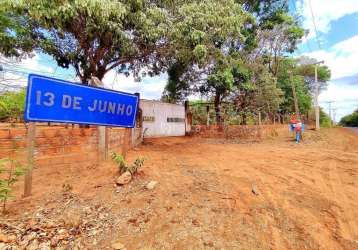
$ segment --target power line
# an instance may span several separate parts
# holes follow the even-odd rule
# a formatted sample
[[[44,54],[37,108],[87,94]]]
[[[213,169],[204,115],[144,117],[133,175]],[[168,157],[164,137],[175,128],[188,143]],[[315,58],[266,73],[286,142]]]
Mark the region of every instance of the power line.
[[[318,47],[321,51],[322,50],[319,39],[318,38],[317,26],[316,25],[315,18],[311,2],[311,0],[308,0],[308,2],[311,14],[314,27],[316,40],[318,45]]]

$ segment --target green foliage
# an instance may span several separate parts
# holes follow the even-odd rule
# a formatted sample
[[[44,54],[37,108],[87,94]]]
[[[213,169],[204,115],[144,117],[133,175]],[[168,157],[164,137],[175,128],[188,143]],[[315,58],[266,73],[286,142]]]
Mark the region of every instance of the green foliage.
[[[171,102],[177,102],[182,100],[193,91],[208,92],[212,93],[217,90],[223,95],[230,91],[233,83],[231,69],[225,66],[230,59],[227,56],[227,50],[231,44],[244,44],[250,35],[247,31],[254,22],[254,18],[248,13],[244,11],[241,5],[232,0],[206,0],[204,1],[189,1],[178,8],[177,17],[179,21],[173,22],[169,36],[171,49],[174,53],[171,56],[168,73],[169,77],[167,85],[162,99]],[[201,84],[203,75],[208,76],[207,86]]]
[[[168,82],[163,93],[162,97],[162,101],[170,103],[176,103],[180,101],[183,101],[188,94],[189,92],[189,86],[186,81],[181,79],[182,75],[186,72],[188,66],[184,63],[177,61],[169,67],[168,72]]]
[[[0,201],[2,201],[2,212],[5,213],[7,201],[11,198],[13,198],[12,192],[12,188],[14,184],[18,181],[18,178],[26,173],[26,169],[18,162],[14,160],[5,158],[6,159],[0,159],[0,177],[1,175],[0,182]]]
[[[108,71],[116,70],[127,75],[133,73],[136,78],[140,79],[139,72],[152,76],[164,71],[168,71],[168,82],[161,100],[173,103],[181,102],[189,95],[199,93],[215,103],[216,119],[220,123],[220,104],[225,101],[230,101],[236,105],[236,112],[255,113],[259,110],[272,116],[275,112],[288,113],[294,110],[291,82],[295,85],[300,111],[305,114],[311,108],[312,98],[314,67],[298,65],[296,60],[285,59],[284,55],[294,52],[305,33],[298,20],[290,14],[287,1],[281,0],[210,0],[197,1],[177,0],[67,0],[63,1],[43,0],[3,0],[0,4],[0,53],[17,56],[17,51],[28,51],[32,49],[48,54],[56,60],[59,66],[66,68],[73,67],[84,85],[94,75],[101,80]],[[326,83],[330,77],[330,70],[326,67],[321,65],[318,69],[319,80]],[[3,108],[0,112],[0,119],[8,119],[9,114],[17,116],[21,112]]]
[[[315,68],[316,66],[311,64],[307,64],[305,65],[297,65],[295,72],[300,75],[304,77],[305,84],[312,93],[315,91]],[[323,66],[319,65],[318,67],[317,65],[317,78],[320,83],[319,86],[319,90],[325,89],[331,77],[331,72],[329,68],[327,66],[323,65]]]
[[[208,78],[207,84],[205,87],[210,89],[211,87],[213,90],[213,92],[217,93],[224,94],[232,90],[234,82],[234,77],[232,73],[231,68],[222,68],[224,69],[219,69],[211,74]],[[201,88],[204,89],[206,88]]]
[[[130,166],[128,170],[133,176],[136,172],[137,174],[138,169],[142,167],[144,164],[145,159],[143,158],[137,158],[133,163],[131,167]]]
[[[31,51],[33,47],[33,44],[31,40],[31,35],[29,31],[30,29],[26,21],[25,17],[19,16],[12,14],[6,6],[0,3],[0,54],[10,57],[19,57],[26,53]]]
[[[284,96],[283,101],[280,105],[280,110],[284,113],[290,113],[295,112],[293,95],[292,88],[292,82],[294,84],[298,101],[299,110],[301,114],[305,114],[311,109],[312,103],[312,96],[310,90],[305,81],[305,76],[303,75],[301,70],[298,66],[296,60],[285,58],[280,59],[280,65],[277,76],[277,80],[278,86],[283,92]]]
[[[340,122],[340,125],[350,127],[358,127],[358,110],[356,110],[356,111],[349,115],[343,117]]]
[[[20,1],[2,0],[1,9],[6,9],[8,14],[16,17],[17,19],[21,18],[31,35],[29,41],[34,45],[34,49],[41,51],[53,57],[61,67],[67,68],[73,66],[82,82],[86,84],[92,75],[102,79],[109,70],[117,68],[127,71],[143,64],[147,65],[150,56],[162,46],[162,42],[168,31],[168,12],[163,8],[159,8],[155,1],[146,1],[130,0],[126,1],[108,0],[87,0],[65,1],[42,0]],[[20,36],[16,39],[23,40]]]
[[[118,165],[119,173],[122,174],[128,171],[129,172],[133,175],[137,173],[138,169],[142,167],[144,164],[145,159],[143,158],[138,158],[130,165],[127,164],[123,156],[118,154],[114,152],[113,151],[111,156],[114,162]]]
[[[120,174],[121,174],[127,171],[128,169],[127,170],[127,165],[123,156],[118,154],[114,152],[112,152],[112,156],[111,154],[112,159],[118,166]]]
[[[249,22],[253,22],[252,16],[243,10],[241,6],[232,0],[205,0],[203,1],[193,1],[180,7],[178,11],[178,18],[179,22],[175,22],[171,31],[172,45],[177,51],[179,60],[187,62],[196,62],[204,66],[212,59],[222,56],[223,52],[219,48],[229,40],[241,39],[242,42],[245,38],[242,33],[245,29],[244,25]]]
[[[254,63],[248,66],[250,70],[252,75],[248,82],[243,85],[243,89],[241,89],[241,93],[246,94],[250,97],[250,93],[252,95],[250,99],[251,103],[247,108],[254,112],[258,110],[270,113],[274,113],[278,110],[279,106],[282,102],[282,91],[277,87],[276,80],[266,67],[259,63]],[[252,83],[248,87],[247,83]]]
[[[25,104],[25,91],[24,89],[19,92],[7,92],[0,94],[0,121],[2,122],[6,121],[13,122],[18,122],[23,120],[23,115]]]
[[[193,100],[195,101],[190,101],[190,108],[192,115],[192,124],[195,125],[202,125],[207,123],[207,119],[206,102],[205,102],[201,100]]]
[[[328,115],[324,112],[322,108],[320,108],[320,126],[323,127],[331,127],[332,125],[332,121]]]
[[[183,96],[198,92],[209,100],[215,103],[217,122],[220,122],[220,106],[223,101],[232,101],[237,107],[237,111],[248,113],[260,110],[272,115],[277,112],[290,110],[292,102],[292,90],[288,92],[290,85],[288,77],[277,77],[278,73],[282,74],[285,71],[280,69],[280,61],[283,54],[293,52],[304,35],[304,31],[297,20],[289,14],[287,2],[282,0],[249,1],[237,0],[238,6],[230,1],[226,1],[217,8],[210,8],[217,5],[216,1],[203,1],[186,5],[179,9],[187,15],[179,25],[177,35],[183,43],[176,43],[179,58],[186,65],[181,71],[177,70],[175,79],[168,80],[167,88],[180,93],[180,100],[184,100]],[[295,82],[298,87],[300,105],[304,111],[309,109],[311,100],[307,89],[302,78],[296,77]],[[286,101],[285,110],[280,109],[280,105]],[[254,14],[250,15],[245,10]]]

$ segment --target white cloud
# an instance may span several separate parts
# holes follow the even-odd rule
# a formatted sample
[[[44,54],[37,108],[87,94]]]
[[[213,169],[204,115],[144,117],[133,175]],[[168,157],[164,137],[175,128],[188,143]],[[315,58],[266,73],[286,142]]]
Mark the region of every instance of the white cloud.
[[[56,63],[52,60],[45,59],[42,54],[35,53],[32,57],[28,57],[20,61],[13,61],[13,63],[16,63],[14,70],[15,70],[27,73],[34,73],[41,74],[50,75],[55,73],[55,68]]]
[[[328,101],[334,101],[333,107],[337,108],[336,119],[338,121],[345,115],[352,113],[357,108],[358,102],[358,77],[351,84],[346,84],[342,79],[342,77],[358,75],[358,65],[357,61],[358,55],[358,35],[334,45],[326,51],[321,50],[306,54],[304,55],[319,60],[324,60],[326,65],[331,69],[333,81],[330,81],[327,90],[320,95],[320,104],[328,114]]]
[[[358,75],[358,65],[357,61],[358,55],[358,35],[355,36],[336,44],[327,50],[318,50],[304,55],[319,60],[324,60],[326,65],[331,69],[333,80],[329,82],[328,89],[319,96],[320,104],[328,114],[329,111],[327,101],[335,101],[332,105],[333,107],[337,108],[336,119],[338,121],[345,115],[352,113],[357,108],[358,102],[358,76],[356,83],[354,79],[351,84],[348,84],[343,81],[343,77]]]
[[[1,82],[0,91],[4,89],[14,89],[7,86],[26,86],[27,82],[27,74],[32,73],[78,82],[80,80],[76,78],[75,79],[73,70],[67,70],[56,66],[56,62],[49,56],[35,53],[35,56],[27,58],[21,61],[18,61],[6,58],[0,56],[0,65],[3,65],[4,70],[0,75],[0,84]],[[117,74],[112,70],[106,74],[103,80],[107,88],[132,93],[138,92],[141,94],[141,98],[150,99],[159,99],[161,96],[167,81],[167,75],[165,74],[153,77],[144,77],[141,82],[136,82],[131,74],[128,78],[123,74]]]
[[[302,15],[303,19],[303,26],[310,31],[308,38],[312,38],[315,34],[311,11],[309,6],[311,1],[312,10],[314,14],[316,25],[318,32],[328,33],[330,29],[332,21],[337,20],[342,17],[346,15],[358,12],[358,0],[302,0],[296,2],[296,8],[298,12]]]
[[[303,55],[320,60],[324,60],[326,65],[331,69],[332,75],[332,79],[340,78],[345,76],[354,75],[358,73],[358,65],[357,61],[358,55],[358,35],[355,36],[343,41],[336,44],[327,50],[320,50],[309,53]]]
[[[118,74],[114,71],[109,71],[105,76],[103,82],[107,88],[113,89],[126,92],[133,93],[137,92],[141,94],[141,98],[148,99],[160,99],[161,96],[167,81],[167,75],[165,74],[153,77],[147,77],[143,78],[141,82],[136,82],[133,76],[131,75],[127,77],[123,74]]]

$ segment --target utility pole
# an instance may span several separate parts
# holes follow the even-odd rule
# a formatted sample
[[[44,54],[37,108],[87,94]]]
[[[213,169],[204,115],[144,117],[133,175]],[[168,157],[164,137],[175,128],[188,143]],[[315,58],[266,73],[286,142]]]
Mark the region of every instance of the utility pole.
[[[314,62],[315,68],[315,91],[314,95],[315,113],[316,126],[315,128],[316,130],[320,130],[320,123],[319,118],[320,120],[319,107],[318,97],[319,95],[319,90],[318,73],[318,65],[324,63],[324,61],[320,61],[315,63]]]
[[[336,112],[337,108],[334,108],[332,109],[333,113],[333,121],[332,119],[333,125],[336,125]]]
[[[330,128],[332,125],[332,121],[333,123],[332,116],[332,111],[331,104],[334,102],[332,101],[328,101],[329,107],[329,112],[330,124]]]

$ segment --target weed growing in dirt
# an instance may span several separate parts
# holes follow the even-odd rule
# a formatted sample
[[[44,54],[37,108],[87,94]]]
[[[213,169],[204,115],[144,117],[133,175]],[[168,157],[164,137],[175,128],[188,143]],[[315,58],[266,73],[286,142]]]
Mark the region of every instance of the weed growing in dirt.
[[[118,167],[120,174],[122,174],[128,171],[129,172],[133,175],[136,173],[137,173],[138,169],[142,167],[144,164],[145,159],[141,157],[137,158],[133,163],[132,165],[128,165],[125,160],[123,156],[114,152],[112,152],[112,158],[114,162],[118,165]]]
[[[66,184],[66,183],[62,185],[62,189],[63,193],[67,193],[72,191],[73,190],[73,186],[69,184]]]
[[[14,184],[18,181],[18,178],[26,173],[26,169],[17,161],[10,159],[6,158],[4,159],[0,159],[0,200],[2,203],[2,213],[5,213],[6,209],[6,205],[7,201],[11,198],[13,198],[12,192],[12,188]]]
[[[140,167],[141,168],[144,164],[144,160],[146,159],[142,158],[137,158],[133,163],[131,167],[130,166],[129,171],[132,175],[136,173]]]

